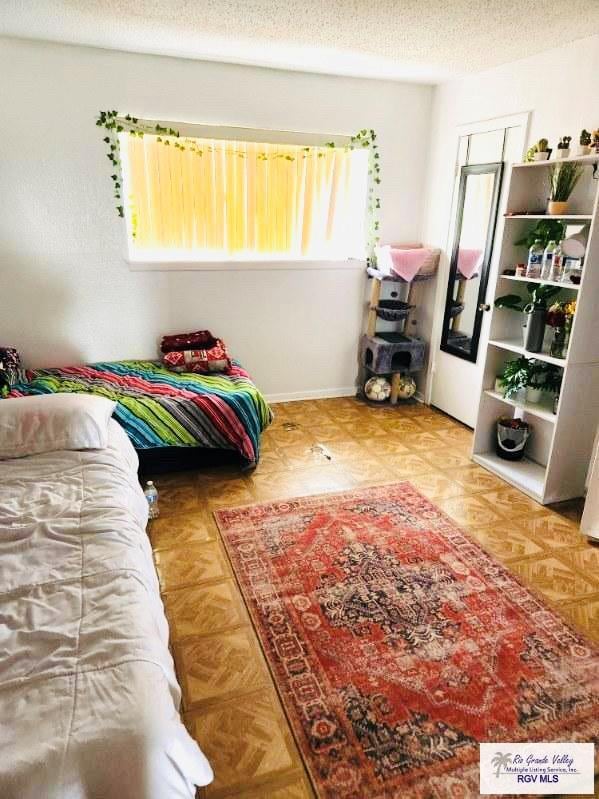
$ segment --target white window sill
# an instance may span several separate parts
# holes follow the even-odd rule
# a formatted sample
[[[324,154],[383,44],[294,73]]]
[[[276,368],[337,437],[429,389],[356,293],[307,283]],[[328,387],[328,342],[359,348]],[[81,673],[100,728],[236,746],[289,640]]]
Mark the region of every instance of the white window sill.
[[[271,271],[334,270],[365,270],[365,260],[354,259],[338,260],[260,260],[242,261],[231,260],[225,261],[168,261],[150,260],[146,261],[125,259],[131,271]]]

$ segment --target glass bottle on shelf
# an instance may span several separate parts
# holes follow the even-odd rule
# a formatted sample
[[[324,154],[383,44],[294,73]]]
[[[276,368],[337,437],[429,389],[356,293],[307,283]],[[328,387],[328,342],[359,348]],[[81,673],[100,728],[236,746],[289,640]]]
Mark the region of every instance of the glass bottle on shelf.
[[[550,347],[550,356],[561,359],[565,358],[567,342],[566,337],[566,331],[564,326],[556,326],[553,330],[553,338]]]
[[[544,251],[543,258],[541,275],[541,279],[545,280],[549,280],[551,275],[554,256],[555,251],[557,247],[557,244],[555,240],[550,240],[547,245]]]
[[[549,279],[556,282],[560,282],[563,277],[563,268],[564,260],[561,243],[560,241],[554,250],[553,255],[551,269],[549,276]]]
[[[536,239],[534,243],[529,250],[528,261],[526,275],[527,278],[539,279],[540,277],[544,252],[540,239]]]

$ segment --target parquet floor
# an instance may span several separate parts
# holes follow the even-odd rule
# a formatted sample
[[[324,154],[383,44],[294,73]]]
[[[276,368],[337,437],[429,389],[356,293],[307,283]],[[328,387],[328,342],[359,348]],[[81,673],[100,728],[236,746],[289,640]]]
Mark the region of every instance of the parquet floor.
[[[354,399],[333,399],[275,405],[276,420],[263,437],[263,455],[256,471],[244,474],[231,467],[157,476],[161,515],[149,528],[171,633],[171,644],[182,689],[184,721],[214,766],[215,780],[201,795],[211,799],[304,799],[313,795],[211,515],[215,508],[378,484],[407,479],[503,562],[560,608],[565,616],[589,634],[599,638],[599,549],[580,534],[577,525],[581,506],[576,502],[552,509],[542,507],[470,461],[471,431],[444,415],[421,405],[373,408]]]

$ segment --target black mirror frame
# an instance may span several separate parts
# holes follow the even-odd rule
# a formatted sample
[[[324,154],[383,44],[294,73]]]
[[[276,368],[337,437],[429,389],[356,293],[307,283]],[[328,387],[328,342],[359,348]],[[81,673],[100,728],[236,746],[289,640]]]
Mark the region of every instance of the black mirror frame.
[[[478,355],[478,350],[483,311],[479,308],[485,301],[497,219],[500,193],[504,166],[503,162],[490,163],[462,166],[459,186],[456,221],[447,288],[445,308],[440,349],[445,352],[465,360],[476,363]],[[461,233],[467,177],[475,174],[495,174],[495,179],[483,261],[481,269],[476,313],[474,318],[473,333],[471,340],[471,349],[468,353],[448,342],[449,326],[454,284],[456,279],[459,244]]]

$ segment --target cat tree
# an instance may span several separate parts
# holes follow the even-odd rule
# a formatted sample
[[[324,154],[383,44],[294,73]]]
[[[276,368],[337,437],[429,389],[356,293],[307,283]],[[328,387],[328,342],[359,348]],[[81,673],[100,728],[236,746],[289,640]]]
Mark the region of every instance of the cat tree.
[[[421,337],[407,334],[414,307],[414,285],[430,279],[435,275],[439,258],[439,250],[427,250],[425,256],[425,248],[409,248],[422,250],[422,266],[410,281],[393,271],[384,272],[374,266],[368,267],[367,272],[372,282],[368,312],[366,333],[361,338],[359,356],[361,368],[360,383],[361,387],[369,375],[384,376],[389,378],[391,383],[390,403],[395,405],[398,401],[402,376],[420,371],[424,365],[426,344]],[[397,330],[377,331],[378,319],[397,324]],[[392,285],[391,298],[382,298],[384,285]],[[406,299],[398,299],[400,293],[405,293],[404,286],[408,286]]]

